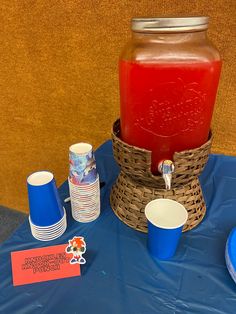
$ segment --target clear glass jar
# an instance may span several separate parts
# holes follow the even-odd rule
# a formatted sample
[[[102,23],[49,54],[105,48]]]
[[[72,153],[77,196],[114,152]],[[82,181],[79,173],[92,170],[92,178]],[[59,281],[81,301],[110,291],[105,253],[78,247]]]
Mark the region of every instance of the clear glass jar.
[[[152,172],[157,173],[158,164],[165,159],[172,159],[174,152],[198,147],[207,141],[220,74],[221,64],[219,53],[207,38],[208,17],[186,17],[184,18],[133,18],[132,23],[132,37],[122,52],[119,65],[120,77],[120,104],[121,136],[124,141],[131,145],[147,149],[152,151]]]

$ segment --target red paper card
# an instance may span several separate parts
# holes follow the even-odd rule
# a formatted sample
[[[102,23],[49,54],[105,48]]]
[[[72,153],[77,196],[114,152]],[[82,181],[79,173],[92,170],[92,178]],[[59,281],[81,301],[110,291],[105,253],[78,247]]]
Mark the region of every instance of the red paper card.
[[[71,255],[66,253],[65,250],[68,244],[59,245],[46,247],[34,249],[12,252],[11,255],[12,266],[13,282],[13,286],[23,285],[38,282],[46,281],[63,278],[78,276],[80,276],[80,266],[78,263],[74,264],[70,264]]]

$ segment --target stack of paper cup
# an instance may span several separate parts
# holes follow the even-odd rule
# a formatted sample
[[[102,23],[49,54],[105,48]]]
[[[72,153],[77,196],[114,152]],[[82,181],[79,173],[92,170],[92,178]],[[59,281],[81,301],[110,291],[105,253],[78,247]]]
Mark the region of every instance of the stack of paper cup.
[[[100,214],[100,192],[99,177],[97,173],[95,160],[93,150],[91,145],[86,143],[78,143],[70,146],[69,151],[69,159],[70,165],[69,178],[68,178],[70,194],[72,215],[75,220],[81,222],[90,222],[96,219]]]
[[[29,221],[32,234],[36,239],[43,241],[48,241],[53,240],[61,236],[65,231],[67,227],[66,214],[65,210],[62,206],[60,200],[53,174],[47,171],[40,171],[32,174],[28,177],[27,182],[29,202],[30,212]]]

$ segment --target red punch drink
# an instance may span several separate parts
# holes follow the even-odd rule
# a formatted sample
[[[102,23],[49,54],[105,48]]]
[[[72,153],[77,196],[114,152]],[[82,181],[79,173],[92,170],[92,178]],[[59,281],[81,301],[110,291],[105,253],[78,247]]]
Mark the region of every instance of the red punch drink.
[[[162,159],[172,159],[174,152],[199,147],[207,141],[208,137],[219,78],[221,66],[221,60],[209,62],[175,63],[144,63],[129,61],[120,61],[120,98],[121,132],[122,140],[132,145],[153,151],[152,155],[153,173],[158,169],[156,167]]]
[[[199,147],[207,141],[209,133],[221,67],[221,61],[218,51],[209,41],[206,34],[208,23],[208,17],[187,17],[183,18],[138,18],[132,20],[132,38],[121,53],[119,68],[120,80],[120,106],[121,136],[122,140],[129,144],[152,151],[152,173],[158,173],[158,163],[164,160],[173,158],[173,153]]]

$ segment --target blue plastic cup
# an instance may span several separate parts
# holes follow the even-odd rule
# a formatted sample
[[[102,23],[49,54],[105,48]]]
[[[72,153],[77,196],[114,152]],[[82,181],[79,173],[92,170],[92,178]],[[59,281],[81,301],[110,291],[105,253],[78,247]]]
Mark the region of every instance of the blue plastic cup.
[[[30,218],[33,224],[37,226],[50,226],[58,222],[63,218],[64,212],[59,196],[53,174],[47,171],[40,171],[32,174],[27,178],[28,195],[29,203],[30,214]]]
[[[177,202],[169,199],[157,199],[148,203],[145,208],[145,214],[148,221],[148,235],[147,246],[150,253],[154,258],[165,260],[171,258],[175,254],[181,235],[183,226],[186,222],[188,218],[188,213],[184,206]]]

